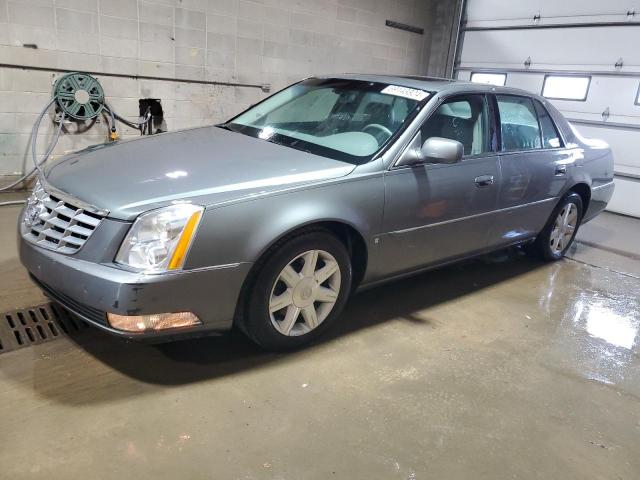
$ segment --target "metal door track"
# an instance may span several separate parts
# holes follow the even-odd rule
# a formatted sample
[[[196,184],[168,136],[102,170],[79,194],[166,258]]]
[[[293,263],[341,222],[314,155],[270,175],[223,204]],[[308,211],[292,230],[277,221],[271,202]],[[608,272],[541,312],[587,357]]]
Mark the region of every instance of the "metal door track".
[[[63,336],[69,336],[89,328],[87,323],[72,315],[55,303],[48,303],[40,305],[6,312],[1,314],[0,321],[0,354],[33,345],[47,342]]]

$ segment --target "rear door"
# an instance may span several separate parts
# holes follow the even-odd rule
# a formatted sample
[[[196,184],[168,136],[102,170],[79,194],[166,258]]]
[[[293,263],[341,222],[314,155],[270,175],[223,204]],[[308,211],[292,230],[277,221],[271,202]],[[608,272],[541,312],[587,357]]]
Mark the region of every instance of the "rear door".
[[[434,264],[484,249],[487,245],[487,238],[496,206],[500,172],[493,112],[485,94],[466,94],[453,96],[444,100],[434,113],[425,121],[411,145],[421,146],[428,137],[441,137],[456,140],[463,144],[464,156],[460,162],[452,164],[427,163],[391,168],[385,175],[385,199],[384,228],[386,232],[382,244],[389,273],[410,270],[423,265]]]
[[[500,158],[501,182],[498,197],[498,208],[500,213],[497,217],[490,238],[491,247],[512,243],[525,238],[534,236],[542,229],[565,187],[570,171],[574,166],[577,152],[567,150],[556,127],[544,106],[536,99],[525,96],[501,94],[494,97],[500,125],[501,153]]]

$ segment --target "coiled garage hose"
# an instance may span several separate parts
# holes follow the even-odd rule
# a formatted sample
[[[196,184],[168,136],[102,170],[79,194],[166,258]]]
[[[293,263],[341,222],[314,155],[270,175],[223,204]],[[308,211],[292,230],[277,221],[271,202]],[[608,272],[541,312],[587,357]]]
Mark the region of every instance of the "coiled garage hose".
[[[149,110],[141,122],[132,122],[118,115],[105,100],[103,89],[98,80],[88,74],[77,72],[73,72],[64,75],[55,82],[53,89],[52,98],[43,109],[37,118],[31,133],[31,149],[33,168],[17,180],[6,186],[0,188],[0,192],[8,191],[27,180],[36,172],[40,175],[42,174],[41,167],[48,160],[59,140],[62,130],[64,121],[67,117],[80,121],[84,121],[94,119],[104,111],[108,113],[111,121],[107,120],[110,131],[110,138],[113,140],[117,139],[116,120],[141,131],[143,127],[152,119]],[[58,119],[59,123],[54,136],[41,161],[37,160],[36,149],[38,133],[42,120],[49,109],[54,103],[60,113]],[[25,200],[0,202],[0,206],[17,205],[23,204]]]

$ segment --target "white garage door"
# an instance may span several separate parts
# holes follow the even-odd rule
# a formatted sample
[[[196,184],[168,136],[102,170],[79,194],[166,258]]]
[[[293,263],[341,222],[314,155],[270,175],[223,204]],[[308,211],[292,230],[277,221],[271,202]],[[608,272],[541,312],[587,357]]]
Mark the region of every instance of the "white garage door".
[[[545,94],[584,136],[602,138],[611,145],[615,155],[616,191],[608,209],[640,218],[640,0],[538,0],[526,1],[500,0],[467,0],[466,19],[460,43],[458,78],[479,80],[484,77],[479,74],[507,74],[483,76],[499,83],[503,78],[507,85]]]

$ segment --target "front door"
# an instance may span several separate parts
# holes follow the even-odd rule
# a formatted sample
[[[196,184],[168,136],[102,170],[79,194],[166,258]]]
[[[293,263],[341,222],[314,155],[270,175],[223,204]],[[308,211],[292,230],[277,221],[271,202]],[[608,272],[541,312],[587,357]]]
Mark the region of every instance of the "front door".
[[[392,167],[385,175],[385,196],[384,229],[386,233],[380,238],[388,273],[397,273],[432,264],[436,264],[482,250],[487,244],[493,213],[496,208],[500,173],[495,137],[493,117],[486,96],[481,94],[459,95],[446,99],[424,123],[411,145],[421,145],[429,137],[439,137],[457,140],[463,144],[464,154],[462,161],[452,164],[425,163],[402,167]]]

